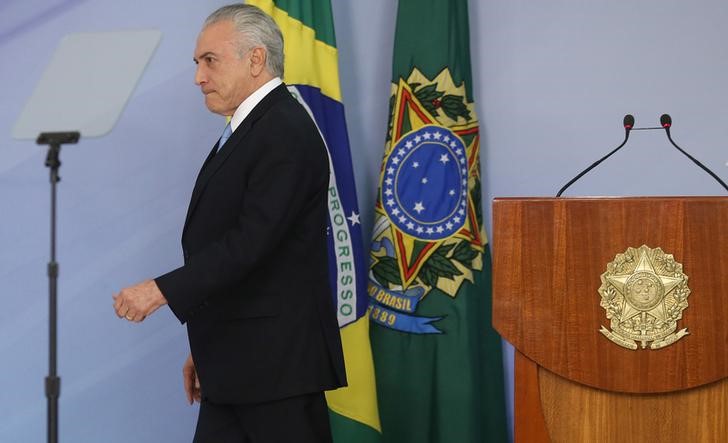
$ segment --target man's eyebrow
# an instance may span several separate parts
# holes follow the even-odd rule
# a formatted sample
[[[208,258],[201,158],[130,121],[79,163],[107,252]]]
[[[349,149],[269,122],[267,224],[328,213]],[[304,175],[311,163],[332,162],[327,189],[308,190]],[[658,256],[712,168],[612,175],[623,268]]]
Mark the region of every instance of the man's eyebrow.
[[[199,58],[197,57],[193,57],[193,61],[198,63],[199,59],[203,59],[209,56],[215,56],[215,53],[211,51],[207,51],[199,56]]]

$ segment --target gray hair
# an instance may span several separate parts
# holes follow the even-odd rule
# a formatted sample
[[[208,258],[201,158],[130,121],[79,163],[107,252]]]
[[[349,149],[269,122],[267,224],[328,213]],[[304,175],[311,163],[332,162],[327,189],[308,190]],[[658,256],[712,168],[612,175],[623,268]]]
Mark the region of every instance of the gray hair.
[[[278,26],[272,18],[256,6],[245,4],[233,4],[216,9],[205,21],[203,28],[220,21],[231,20],[240,36],[240,52],[241,56],[251,48],[261,46],[266,49],[266,68],[272,74],[282,78],[284,73],[283,36]]]

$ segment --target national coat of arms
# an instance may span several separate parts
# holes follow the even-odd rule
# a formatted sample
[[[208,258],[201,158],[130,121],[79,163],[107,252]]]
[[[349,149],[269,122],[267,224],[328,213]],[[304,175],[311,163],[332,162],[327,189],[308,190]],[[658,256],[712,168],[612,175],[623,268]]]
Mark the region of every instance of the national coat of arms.
[[[432,80],[415,68],[407,79],[402,78],[392,86],[391,115],[376,204],[371,255],[369,293],[371,300],[371,319],[379,325],[405,333],[418,334],[443,334],[437,322],[446,316],[447,312],[424,313],[422,307],[424,299],[434,291],[455,299],[464,282],[473,280],[473,273],[482,270],[486,242],[482,216],[479,162],[480,136],[473,103],[468,99],[465,82],[456,85],[449,70],[445,68]]]
[[[626,252],[617,255],[613,261],[607,265],[607,272],[601,275],[602,286],[598,289],[601,296],[601,305],[606,311],[607,318],[611,320],[611,331],[602,325],[600,332],[613,342],[628,349],[638,350],[638,344],[643,348],[659,349],[672,344],[688,334],[687,327],[677,331],[677,321],[682,318],[682,311],[688,307],[687,299],[690,293],[687,283],[688,277],[683,273],[682,264],[676,262],[671,254],[666,254],[659,248],[652,249],[644,245],[638,248],[628,248]]]

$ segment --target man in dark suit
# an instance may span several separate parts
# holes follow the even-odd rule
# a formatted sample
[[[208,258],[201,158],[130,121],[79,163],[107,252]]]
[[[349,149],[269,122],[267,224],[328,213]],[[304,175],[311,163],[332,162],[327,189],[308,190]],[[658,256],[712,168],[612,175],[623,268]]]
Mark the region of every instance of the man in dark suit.
[[[328,160],[325,146],[310,116],[283,85],[283,40],[276,23],[259,9],[248,5],[230,5],[217,10],[206,20],[197,42],[194,59],[197,64],[195,80],[202,90],[207,107],[215,113],[231,117],[230,124],[205,161],[195,184],[182,236],[184,265],[166,274],[124,289],[114,297],[116,314],[137,323],[166,303],[180,321],[187,324],[191,353],[183,369],[188,400],[202,401],[194,442],[331,442],[324,392],[346,384],[338,327],[328,284],[326,238]]]

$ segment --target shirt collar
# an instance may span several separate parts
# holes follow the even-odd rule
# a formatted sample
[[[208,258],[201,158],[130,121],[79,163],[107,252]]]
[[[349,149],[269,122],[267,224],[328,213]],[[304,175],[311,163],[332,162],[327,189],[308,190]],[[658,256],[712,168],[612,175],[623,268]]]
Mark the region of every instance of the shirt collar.
[[[250,113],[259,102],[274,89],[282,83],[282,81],[279,77],[275,77],[267,82],[255,91],[242,102],[236,110],[231,119],[230,123],[233,133],[242,122]]]

